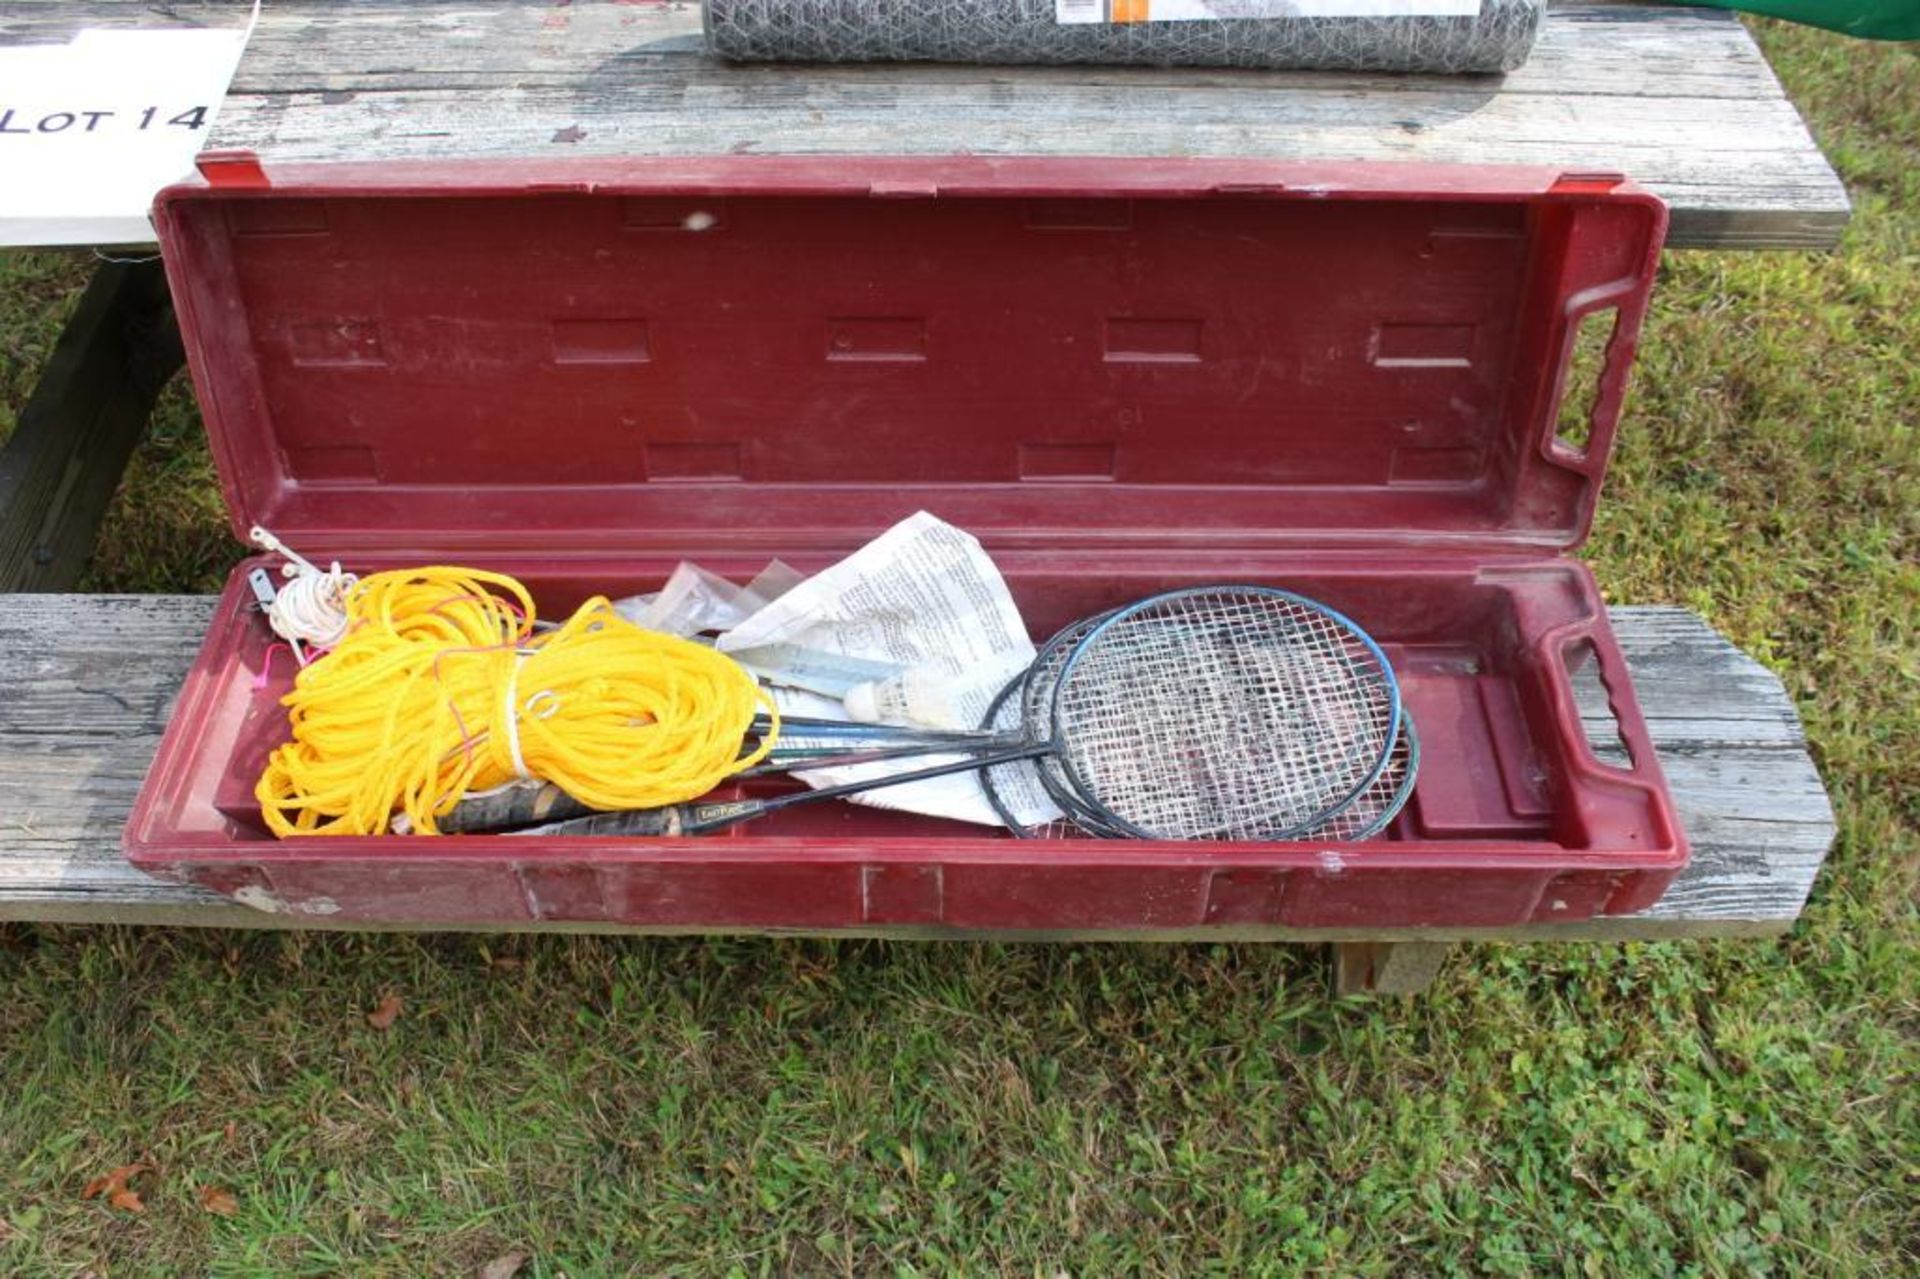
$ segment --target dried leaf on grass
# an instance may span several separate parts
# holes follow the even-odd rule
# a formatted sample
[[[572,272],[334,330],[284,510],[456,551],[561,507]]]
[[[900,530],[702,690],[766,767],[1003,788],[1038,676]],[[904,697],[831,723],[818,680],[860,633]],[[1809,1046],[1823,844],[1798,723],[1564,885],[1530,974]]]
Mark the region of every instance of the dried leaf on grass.
[[[378,1030],[384,1031],[390,1028],[402,1012],[403,1002],[398,994],[388,994],[373,1011],[367,1014],[366,1019],[369,1025]]]
[[[201,1207],[208,1212],[221,1216],[230,1217],[238,1213],[239,1207],[236,1197],[229,1191],[221,1187],[204,1185],[199,1188],[197,1195]]]
[[[103,1196],[110,1207],[130,1213],[144,1213],[145,1206],[138,1194],[129,1188],[127,1183],[143,1173],[152,1171],[152,1165],[142,1162],[116,1167],[105,1175],[91,1179],[83,1189],[82,1198],[89,1200]]]
[[[516,1250],[489,1261],[476,1272],[476,1279],[514,1279],[530,1257],[528,1252]]]

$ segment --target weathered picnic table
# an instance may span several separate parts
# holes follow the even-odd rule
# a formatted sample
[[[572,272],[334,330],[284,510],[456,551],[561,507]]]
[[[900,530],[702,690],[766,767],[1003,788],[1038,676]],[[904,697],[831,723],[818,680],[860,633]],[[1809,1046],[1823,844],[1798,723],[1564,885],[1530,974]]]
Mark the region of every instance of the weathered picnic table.
[[[902,66],[728,67],[700,57],[698,5],[607,0],[278,0],[266,8],[209,144],[275,161],[472,155],[695,154],[740,152],[1198,154],[1538,163],[1629,173],[1672,204],[1672,244],[1693,248],[1819,248],[1834,245],[1849,213],[1846,195],[1745,29],[1722,12],[1630,4],[1555,4],[1530,64],[1509,76],[1456,78],[1174,70]],[[259,909],[140,875],[118,853],[119,832],[211,611],[207,598],[17,594],[0,611],[0,919],[325,928],[327,917]],[[1781,683],[1684,609],[1616,608],[1613,618],[1694,850],[1693,864],[1656,907],[1638,916],[1506,929],[1349,933],[1262,930],[1263,939],[1336,942],[1342,990],[1412,991],[1428,981],[1450,941],[1776,934],[1796,919],[1834,833],[1832,812]],[[0,588],[57,591],[71,585],[175,345],[154,295],[152,266],[110,264],[94,285],[0,461]],[[0,0],[0,41],[63,40],[83,25],[243,21],[244,3],[82,1],[57,5]]]

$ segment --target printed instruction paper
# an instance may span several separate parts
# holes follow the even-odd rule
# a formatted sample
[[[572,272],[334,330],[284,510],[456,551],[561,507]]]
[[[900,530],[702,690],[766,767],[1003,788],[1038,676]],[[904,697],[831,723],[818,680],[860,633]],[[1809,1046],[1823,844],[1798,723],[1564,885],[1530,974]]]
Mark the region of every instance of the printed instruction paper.
[[[976,538],[924,511],[904,520],[849,557],[800,584],[720,638],[716,647],[730,653],[784,644],[941,673],[954,712],[968,727],[979,724],[999,690],[1028,667],[1037,655],[1003,577]],[[972,772],[857,795],[854,802],[992,825],[1000,824]],[[951,758],[937,757],[807,772],[804,779],[817,786],[887,775]],[[839,701],[782,688],[775,695],[786,713],[849,719]]]

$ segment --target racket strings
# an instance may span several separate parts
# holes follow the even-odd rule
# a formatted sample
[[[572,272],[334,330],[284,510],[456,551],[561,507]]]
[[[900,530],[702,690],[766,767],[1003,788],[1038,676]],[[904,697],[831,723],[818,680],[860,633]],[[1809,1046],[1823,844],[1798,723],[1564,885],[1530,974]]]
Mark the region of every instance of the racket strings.
[[[1403,810],[1411,797],[1419,766],[1419,742],[1412,719],[1403,715],[1401,733],[1386,767],[1351,803],[1324,821],[1290,838],[1298,840],[1328,839],[1357,842],[1382,833]],[[1035,840],[1113,838],[1113,832],[1100,830],[1086,814],[1066,814],[1044,821],[1026,820],[1018,805],[1029,792],[1021,790],[1018,771],[1035,766],[1034,760],[992,766],[981,773],[982,785],[993,807],[1016,837]],[[1018,728],[1017,715],[1001,709],[993,718],[992,726],[1003,729]]]
[[[1017,700],[1021,725],[1030,736],[1051,734],[1055,691],[1061,675],[1077,647],[1112,614],[1108,612],[1079,620],[1062,629],[1040,650]],[[1120,834],[1092,810],[1070,780],[1059,755],[1048,755],[1028,765],[1053,801],[1073,820],[1106,837]]]
[[[1040,773],[1048,759],[1032,759],[990,764],[977,774],[981,789],[991,807],[1016,837],[1027,839],[1095,838],[1083,813],[1076,812],[1051,793]],[[1044,646],[1033,667],[999,691],[982,722],[982,728],[1002,733],[1025,732],[1025,695],[1047,652]],[[1041,815],[1054,808],[1053,816]]]
[[[1067,659],[1053,696],[1053,725],[1066,775],[1076,791],[1131,830],[1180,839],[1274,839],[1311,829],[1354,800],[1384,769],[1399,727],[1399,692],[1376,646],[1337,615],[1282,592],[1214,589],[1169,594],[1123,612],[1093,628]]]
[[[1400,735],[1386,765],[1375,778],[1350,804],[1301,837],[1355,841],[1370,838],[1383,832],[1407,804],[1417,777],[1420,751],[1419,741],[1412,718],[1403,713]]]

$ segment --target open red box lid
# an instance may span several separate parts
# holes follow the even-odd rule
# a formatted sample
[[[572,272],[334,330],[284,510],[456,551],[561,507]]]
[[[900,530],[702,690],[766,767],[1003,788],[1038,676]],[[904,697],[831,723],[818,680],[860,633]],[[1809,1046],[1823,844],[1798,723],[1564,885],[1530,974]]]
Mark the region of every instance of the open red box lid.
[[[1541,551],[1576,546],[1589,527],[1665,225],[1664,206],[1616,177],[1536,169],[1157,159],[755,157],[268,166],[243,153],[204,156],[201,180],[162,193],[155,219],[236,532],[260,522],[312,555],[381,550],[807,551],[848,548],[925,507],[997,547],[1344,546]],[[1589,410],[1561,413],[1570,352],[1584,317],[1613,333]]]

